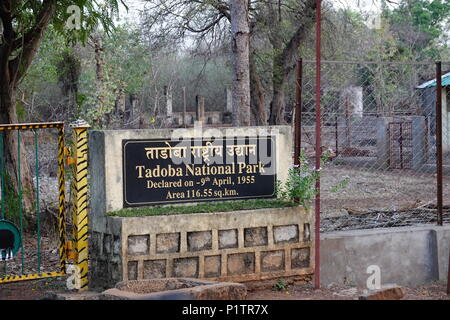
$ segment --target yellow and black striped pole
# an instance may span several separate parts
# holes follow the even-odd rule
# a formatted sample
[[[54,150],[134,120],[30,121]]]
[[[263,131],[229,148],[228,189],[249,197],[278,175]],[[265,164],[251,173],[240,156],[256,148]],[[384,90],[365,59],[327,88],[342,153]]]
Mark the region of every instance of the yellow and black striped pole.
[[[74,248],[76,255],[76,264],[79,273],[80,281],[80,290],[84,290],[88,289],[88,158],[88,145],[87,130],[90,126],[81,119],[71,125],[74,131],[74,173],[72,186],[73,188],[73,228]]]
[[[58,168],[59,202],[59,212],[58,216],[59,234],[60,249],[59,247],[60,259],[60,272],[65,273],[66,261],[66,251],[65,247],[66,241],[65,210],[65,173],[64,158],[65,154],[64,131],[64,126],[58,128]]]

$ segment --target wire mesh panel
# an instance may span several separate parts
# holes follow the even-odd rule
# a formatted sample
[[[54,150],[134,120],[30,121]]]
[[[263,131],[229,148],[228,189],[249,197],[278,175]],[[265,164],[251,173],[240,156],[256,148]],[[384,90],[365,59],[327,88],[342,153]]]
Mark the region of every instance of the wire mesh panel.
[[[65,224],[64,167],[64,130],[63,123],[55,123],[6,125],[0,125],[0,205],[1,209],[0,222],[0,283],[7,282],[65,275],[65,258],[64,254],[65,234],[60,232]],[[41,130],[53,128],[53,130]]]
[[[390,122],[388,127],[389,131],[389,151],[390,155],[389,160],[389,169],[411,169],[412,165],[412,121],[406,121],[404,122]]]
[[[393,217],[394,213],[418,210],[423,213],[430,214],[432,218],[423,218],[424,222],[433,221],[435,215],[436,195],[436,69],[435,63],[393,63],[329,61],[322,61],[321,74],[321,120],[322,130],[321,135],[322,149],[332,151],[332,156],[321,174],[321,209],[323,217],[354,217],[358,215],[386,212]],[[302,130],[301,147],[311,159],[315,156],[315,61],[303,61],[302,90]],[[450,107],[446,102],[443,118],[444,174],[444,205],[450,205],[450,186],[448,176],[450,172]],[[325,218],[322,228],[326,230],[336,230],[329,226]],[[450,65],[443,64],[443,70],[450,70]],[[445,97],[448,102],[449,92],[446,86]]]

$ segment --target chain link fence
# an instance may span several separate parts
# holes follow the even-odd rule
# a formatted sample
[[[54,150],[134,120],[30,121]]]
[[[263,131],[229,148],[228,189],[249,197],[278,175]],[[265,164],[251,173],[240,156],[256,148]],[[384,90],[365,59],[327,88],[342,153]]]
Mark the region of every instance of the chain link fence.
[[[321,177],[321,209],[324,220],[323,227],[325,231],[349,229],[409,225],[419,223],[436,222],[437,173],[436,160],[436,64],[403,62],[391,63],[331,61],[322,61],[321,74],[321,145],[324,150],[331,150],[333,155]],[[315,155],[315,61],[302,61],[301,122],[301,147],[311,159]],[[450,217],[445,209],[450,208],[450,83],[450,63],[442,63],[442,124],[444,221],[450,221]]]

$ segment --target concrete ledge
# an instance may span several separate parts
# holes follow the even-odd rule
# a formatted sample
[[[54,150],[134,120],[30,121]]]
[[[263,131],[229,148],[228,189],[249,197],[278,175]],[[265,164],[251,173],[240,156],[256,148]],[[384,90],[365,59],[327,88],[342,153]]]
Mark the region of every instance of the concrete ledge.
[[[185,278],[170,278],[166,279],[156,279],[133,281],[120,282],[115,288],[104,291],[99,298],[101,300],[241,300],[245,299],[247,292],[245,285],[234,283],[223,283]]]
[[[99,300],[100,296],[100,292],[85,291],[83,292],[78,292],[62,293],[50,292],[46,294],[42,300]]]
[[[437,227],[439,226],[422,225],[424,226],[346,231],[327,233],[321,235],[321,285],[338,284],[350,284],[365,288],[367,280],[372,273],[367,273],[367,268],[372,265],[380,267],[381,283],[395,283],[402,286],[414,286],[437,280],[445,281],[447,277],[450,237],[450,226]]]

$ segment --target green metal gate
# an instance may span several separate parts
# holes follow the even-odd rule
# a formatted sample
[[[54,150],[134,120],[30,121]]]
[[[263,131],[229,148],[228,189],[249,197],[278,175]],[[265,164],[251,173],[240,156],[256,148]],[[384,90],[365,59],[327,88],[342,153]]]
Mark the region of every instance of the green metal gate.
[[[62,276],[66,274],[66,262],[67,258],[66,245],[65,178],[65,172],[64,159],[65,155],[64,132],[64,122],[53,122],[51,123],[37,123],[8,125],[0,125],[0,174],[1,186],[0,239],[0,283],[43,278],[50,277]],[[44,129],[49,129],[54,127],[58,132],[57,160],[58,164],[58,187],[59,191],[58,198],[58,242],[59,264],[54,271],[50,271],[42,272],[41,224],[42,216],[41,217],[39,178],[39,160],[38,156],[39,148],[39,132]],[[24,270],[28,262],[25,256],[24,227],[24,219],[23,198],[24,192],[22,184],[22,172],[23,168],[20,167],[20,157],[26,155],[22,154],[21,145],[22,131],[33,131],[35,161],[34,166],[35,183],[34,187],[36,192],[34,208],[36,216],[36,251],[37,259],[35,269],[37,272],[28,273]],[[13,208],[19,212],[12,212],[11,208],[7,208],[6,198],[7,186],[7,173],[5,163],[6,156],[4,152],[5,146],[6,132],[17,135],[17,154],[18,158],[17,173],[17,199],[18,208]],[[11,272],[8,268],[8,263],[14,258],[16,259],[20,258],[20,271]],[[11,221],[11,214],[18,214],[18,221],[17,225]]]

